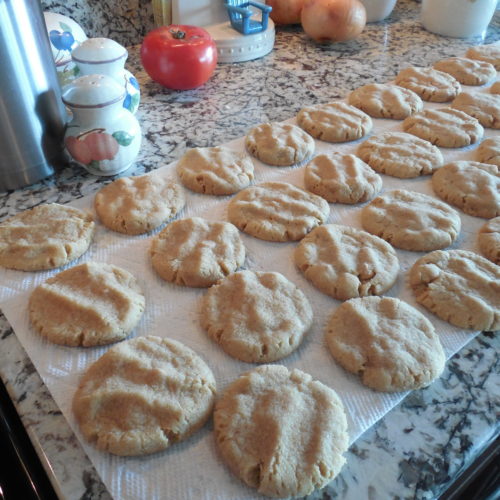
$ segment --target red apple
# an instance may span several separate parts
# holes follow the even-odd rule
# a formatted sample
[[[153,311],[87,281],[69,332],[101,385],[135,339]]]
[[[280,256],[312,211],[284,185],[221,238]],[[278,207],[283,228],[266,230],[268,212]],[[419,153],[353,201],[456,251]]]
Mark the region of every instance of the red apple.
[[[72,136],[68,136],[65,141],[65,144],[70,154],[77,162],[87,165],[92,161],[92,154],[86,143],[82,140],[80,140]]]
[[[85,143],[92,155],[92,159],[96,161],[111,160],[115,157],[119,150],[119,144],[113,136],[104,132],[94,132],[85,136],[83,142]]]

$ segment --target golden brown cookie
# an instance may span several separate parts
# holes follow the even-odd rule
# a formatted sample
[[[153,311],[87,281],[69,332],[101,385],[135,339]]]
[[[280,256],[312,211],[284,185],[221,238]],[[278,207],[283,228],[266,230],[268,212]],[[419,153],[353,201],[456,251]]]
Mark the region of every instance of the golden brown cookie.
[[[461,87],[457,80],[449,74],[432,68],[409,67],[400,71],[396,77],[395,83],[400,86],[411,90],[426,101],[437,102],[447,102],[453,100],[461,90]]]
[[[40,334],[51,342],[62,345],[73,346],[91,346],[108,344],[126,338],[139,322],[145,307],[145,297],[135,277],[124,269],[106,263],[87,262],[61,272],[50,278],[36,288],[32,293],[29,300],[29,312],[31,323]]]
[[[500,81],[496,81],[490,88],[490,93],[495,94],[500,94]]]
[[[428,109],[415,114],[405,119],[402,124],[404,131],[410,133],[430,142],[440,147],[452,148],[456,148],[468,146],[477,142],[483,137],[484,130],[476,118],[474,118],[460,110],[448,107]]]
[[[438,148],[427,141],[403,132],[386,132],[379,135],[375,135],[360,144],[356,154],[376,171],[399,178],[411,178],[431,174],[442,165],[443,161],[442,155]]]
[[[433,65],[434,69],[447,73],[454,77],[459,83],[472,86],[484,85],[494,78],[495,78],[497,73],[495,67],[491,64],[487,62],[461,57],[452,57],[438,61]]]
[[[466,57],[478,60],[487,62],[491,64],[495,67],[497,71],[500,71],[500,44],[497,43],[493,44],[481,45],[469,48],[466,53]]]
[[[192,287],[209,287],[229,274],[235,271],[243,264],[245,257],[245,248],[237,230],[232,224],[225,222],[213,222],[197,217],[192,217],[175,221],[166,226],[153,240],[150,249],[151,262],[153,267],[160,277],[167,281],[180,285]]]
[[[294,258],[296,265],[309,281],[322,292],[340,300],[345,300],[356,297],[382,294],[390,288],[397,279],[399,264],[395,250],[385,241],[378,237],[352,227],[330,224],[316,228],[300,242],[295,251]]]
[[[500,265],[500,216],[489,220],[480,228],[478,236],[478,243],[481,253],[495,264]]]
[[[462,92],[454,100],[451,105],[455,109],[460,110],[477,119],[484,127],[498,129],[500,128],[500,95],[495,95],[487,93],[475,92],[474,93]]]
[[[409,116],[414,113],[423,109],[423,103],[420,97],[414,91],[399,86],[388,84],[378,84],[375,83],[362,86],[354,90],[349,96],[348,100],[349,104],[355,106],[374,118],[384,118],[401,120]]]
[[[337,395],[332,389],[298,369],[290,370],[280,365],[264,365],[242,375],[231,384],[216,402],[214,414],[214,423],[216,443],[224,461],[233,473],[249,486],[256,489],[260,494],[278,498],[299,497],[307,495],[329,483],[339,472],[345,461],[343,455],[348,445],[347,422],[342,403]]]
[[[32,271],[58,268],[76,259],[86,252],[93,238],[95,226],[92,216],[78,209],[54,203],[37,206],[19,213],[0,223],[0,266],[12,269],[27,271]]]
[[[478,162],[496,165],[498,167],[500,167],[500,136],[496,136],[483,140],[479,146],[476,151],[476,159]]]
[[[281,274],[274,272],[253,272],[247,270],[231,274],[210,288],[203,297],[200,314],[201,324],[211,338],[217,342],[227,354],[246,362],[272,362],[287,356],[299,346],[304,336],[311,326],[313,318],[312,308],[304,294],[291,282]]]
[[[322,197],[329,202],[352,204],[363,202],[372,198],[382,189],[382,179],[365,163],[354,155],[331,152],[332,153],[316,155],[306,166],[304,173],[304,182],[306,189]]]
[[[278,241],[282,242],[299,240],[315,227],[325,222],[329,214],[329,204],[321,197],[303,190],[289,183],[277,182],[268,182],[249,187],[239,192],[230,202],[228,206],[228,219],[241,230],[257,238],[270,241]]]
[[[370,233],[382,238],[398,248],[413,251],[428,251],[445,248],[453,243],[460,232],[461,224],[460,217],[457,212],[446,204],[431,196],[415,192],[400,189],[384,193],[371,201],[361,212],[361,220],[363,228]]]
[[[314,152],[315,146],[313,138],[300,128],[294,125],[285,123],[264,123],[251,129],[247,135],[245,141],[246,148],[251,154],[266,164],[277,166],[291,166],[302,162],[309,158]]]
[[[462,250],[436,250],[417,260],[410,270],[409,281],[418,302],[442,319],[458,327],[492,331],[500,328],[500,267],[494,264],[483,257],[473,252]]]
[[[215,399],[216,383],[211,370],[195,352],[177,341],[153,336],[144,336],[120,343],[110,349],[86,370],[73,397],[73,411],[83,436],[100,450],[122,456],[146,455],[160,451],[186,438],[202,427],[211,414]]]
[[[134,177],[124,177],[118,179],[99,190],[95,196],[94,205],[100,220],[108,228],[114,231],[130,235],[142,234],[154,230],[169,219],[175,216],[185,205],[185,198],[181,187],[177,184],[172,182],[157,174],[150,174]]]
[[[438,336],[431,322],[416,309],[399,299],[386,297],[362,297],[348,300],[338,307],[328,322],[326,338],[329,349],[336,361],[345,369],[360,376],[365,385],[376,390],[389,392],[419,389],[428,385],[442,373],[446,358]]]
[[[330,103],[307,107],[300,110],[297,116],[297,121],[298,125],[315,138],[329,142],[337,143],[351,141],[359,139],[369,133],[373,126],[371,118],[362,111],[355,107],[343,102],[334,102]]]
[[[488,218],[495,217],[500,214],[500,179],[497,166],[470,161],[457,161],[449,163],[433,174],[432,181],[432,186],[435,193],[445,201],[459,208],[466,213],[473,216]]]
[[[248,186],[254,177],[254,166],[250,157],[243,153],[224,147],[210,147],[208,148],[194,148],[187,151],[181,158],[177,164],[177,172],[184,186],[198,193],[216,195],[226,195],[235,193]]]

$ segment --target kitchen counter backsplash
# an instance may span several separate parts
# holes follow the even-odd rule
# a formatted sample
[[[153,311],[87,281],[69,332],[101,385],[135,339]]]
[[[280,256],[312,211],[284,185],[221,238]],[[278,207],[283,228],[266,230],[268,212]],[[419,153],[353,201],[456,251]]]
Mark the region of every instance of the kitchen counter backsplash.
[[[111,0],[42,0],[41,3],[43,11],[50,11],[70,17],[82,27],[88,37],[103,37],[110,38],[125,46],[140,44],[145,34],[155,27],[153,17],[152,0],[125,0],[121,1]]]

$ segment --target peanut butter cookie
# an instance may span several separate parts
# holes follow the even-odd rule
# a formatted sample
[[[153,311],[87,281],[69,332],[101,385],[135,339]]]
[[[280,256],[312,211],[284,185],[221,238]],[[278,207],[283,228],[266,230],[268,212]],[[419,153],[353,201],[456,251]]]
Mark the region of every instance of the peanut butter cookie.
[[[419,389],[428,385],[443,372],[446,358],[438,336],[431,322],[416,309],[399,299],[386,297],[362,297],[348,300],[339,306],[328,322],[326,337],[328,346],[335,360],[344,368],[350,372],[360,375],[363,383],[372,389],[389,392]]]

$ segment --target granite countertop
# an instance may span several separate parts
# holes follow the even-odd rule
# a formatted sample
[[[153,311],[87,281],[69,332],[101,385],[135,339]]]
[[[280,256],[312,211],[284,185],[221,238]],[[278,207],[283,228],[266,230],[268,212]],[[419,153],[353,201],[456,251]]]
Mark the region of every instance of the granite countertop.
[[[137,115],[143,129],[143,143],[137,163],[125,175],[149,172],[178,158],[189,147],[218,145],[244,135],[250,126],[266,121],[279,121],[291,118],[303,105],[325,102],[341,97],[364,83],[390,81],[400,69],[409,65],[427,66],[441,58],[463,54],[468,46],[482,43],[482,39],[459,40],[439,37],[423,30],[418,20],[419,3],[408,0],[400,0],[391,16],[383,22],[368,25],[358,40],[327,46],[317,46],[297,27],[278,28],[274,52],[259,60],[231,65],[219,65],[213,78],[201,88],[193,91],[173,92],[163,89],[149,79],[140,66],[137,46],[131,47],[128,67],[141,82],[142,102]],[[352,445],[347,455],[347,462],[340,474],[325,491],[322,498],[434,498],[448,487],[499,432],[495,411],[498,406],[498,337],[483,332],[450,360],[442,376],[428,388],[410,393],[403,401]],[[109,495],[5,318],[0,315],[0,374],[61,498],[108,498]],[[111,179],[94,177],[75,165],[38,184],[0,195],[0,220],[43,202],[67,202],[95,192]],[[490,43],[500,39],[500,16],[496,15],[489,28],[484,43]]]

